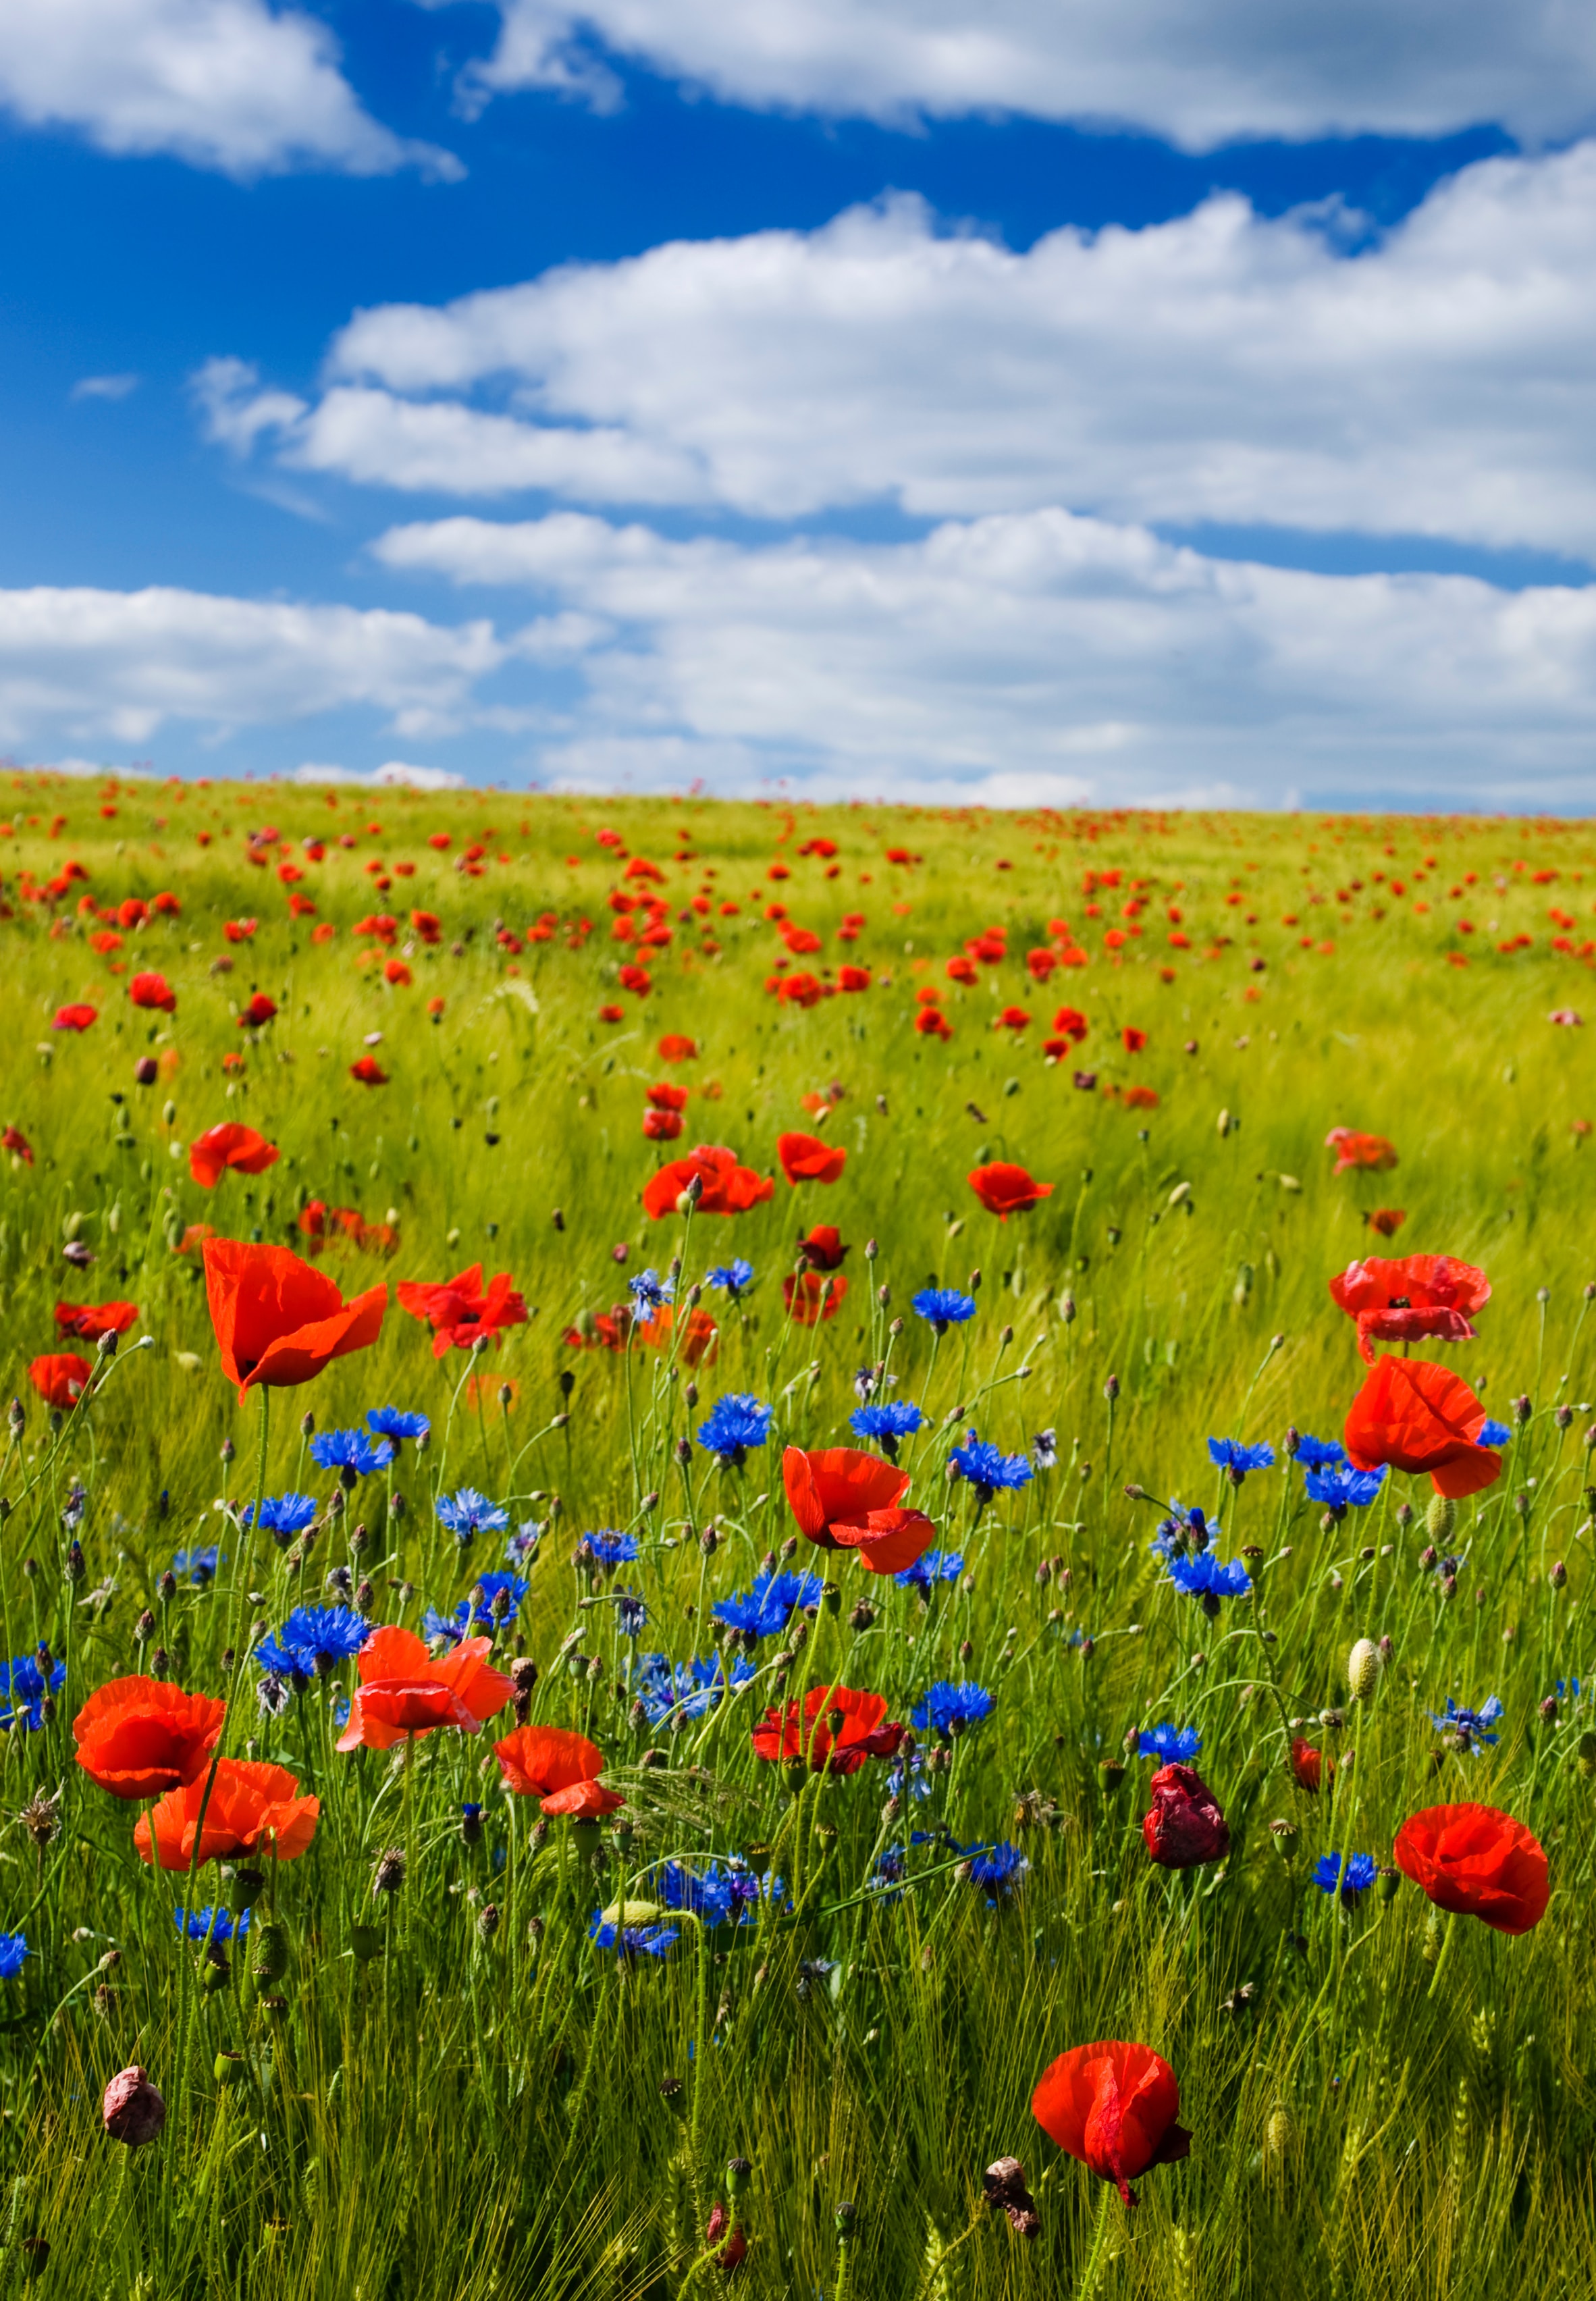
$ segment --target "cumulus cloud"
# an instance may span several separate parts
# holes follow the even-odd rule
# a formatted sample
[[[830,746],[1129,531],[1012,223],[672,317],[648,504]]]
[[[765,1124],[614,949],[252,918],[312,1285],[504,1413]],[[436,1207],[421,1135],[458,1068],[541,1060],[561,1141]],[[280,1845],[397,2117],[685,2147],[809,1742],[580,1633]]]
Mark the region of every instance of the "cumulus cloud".
[[[372,176],[414,165],[439,176],[458,176],[461,166],[449,154],[398,138],[367,114],[339,69],[337,45],[326,25],[302,11],[258,0],[41,0],[31,7],[14,1],[0,9],[0,106],[29,127],[75,129],[107,153],[123,155],[163,154],[243,178],[309,166]]]
[[[1364,130],[1432,136],[1481,121],[1500,121],[1526,140],[1570,135],[1596,119],[1596,19],[1561,0],[1347,0],[1306,10],[1275,0],[774,0],[733,8],[713,0],[498,0],[502,30],[493,54],[467,71],[465,88],[480,99],[515,88],[554,88],[611,105],[619,94],[604,50],[739,104],[886,120],[997,110],[1059,120],[1135,123],[1196,150],[1249,135],[1291,138]]]
[[[978,236],[948,232],[914,198],[848,213],[821,230],[665,245],[622,264],[565,265],[531,282],[435,306],[389,305],[358,314],[330,346],[326,389],[314,403],[270,389],[239,362],[214,362],[199,381],[212,433],[243,452],[267,441],[285,463],[368,483],[489,500],[526,489],[595,505],[715,506],[780,520],[883,500],[932,519],[1063,504],[1121,522],[1246,524],[1443,537],[1475,545],[1596,553],[1596,141],[1548,158],[1482,163],[1441,185],[1389,236],[1348,252],[1345,217],[1260,217],[1238,196],[1214,197],[1184,218],[1141,230],[1057,230],[1021,255]]]
[[[297,784],[312,785],[332,783],[375,788],[408,788],[430,792],[466,788],[465,777],[446,770],[399,761],[390,761],[368,773],[346,768],[340,765],[305,762],[297,768],[288,779]]]
[[[127,397],[138,388],[140,379],[137,373],[123,372],[84,377],[74,382],[69,396],[73,404],[87,401],[119,402]]]

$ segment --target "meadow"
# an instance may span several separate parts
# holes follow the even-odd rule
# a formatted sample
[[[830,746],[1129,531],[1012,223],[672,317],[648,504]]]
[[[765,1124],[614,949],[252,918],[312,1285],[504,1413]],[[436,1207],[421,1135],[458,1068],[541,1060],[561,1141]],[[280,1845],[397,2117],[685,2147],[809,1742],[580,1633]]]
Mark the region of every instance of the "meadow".
[[[1596,2282],[1596,1726],[1589,1636],[1596,1361],[1590,1204],[1596,835],[1555,821],[925,811],[13,775],[0,784],[0,1257],[12,1405],[0,1478],[6,1728],[0,1753],[0,2288],[133,2301],[793,2296],[793,2301],[1132,2297],[1589,2295]],[[1510,1816],[1506,1903],[1429,1885],[1408,1822],[1457,1804]],[[1072,2052],[1107,2040],[1149,2049],[1111,2100]]]

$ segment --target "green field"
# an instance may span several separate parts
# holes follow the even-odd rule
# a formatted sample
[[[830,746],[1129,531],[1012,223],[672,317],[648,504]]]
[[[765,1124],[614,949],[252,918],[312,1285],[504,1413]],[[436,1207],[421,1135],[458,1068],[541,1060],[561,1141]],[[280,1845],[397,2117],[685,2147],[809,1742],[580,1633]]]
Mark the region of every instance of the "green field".
[[[1596,925],[1596,838],[1585,824],[1503,820],[974,814],[13,777],[2,833],[0,1264],[10,1347],[0,1582],[16,1711],[4,1740],[0,1934],[26,1937],[0,1990],[0,2288],[154,2301],[214,2295],[380,2301],[747,2292],[811,2301],[1099,2296],[1587,2296],[1596,2285],[1596,1944],[1589,1429],[1596,1440],[1596,1245],[1584,1237],[1596,1093],[1583,1027]],[[267,1685],[254,1650],[296,1608],[346,1603],[414,1630],[463,1606],[520,1528],[525,1593],[487,1627],[496,1667],[535,1660],[529,1719],[589,1736],[623,1804],[595,1827],[503,1791],[492,1748],[514,1717],[338,1753],[355,1668]],[[1367,1369],[1327,1282],[1359,1256],[1448,1253],[1489,1276],[1475,1341],[1422,1340],[1511,1431],[1500,1477],[1441,1521],[1429,1477],[1397,1473],[1338,1521],[1308,1496],[1287,1427],[1336,1442]],[[132,1848],[144,1801],[111,1796],[76,1762],[72,1721],[94,1688],[134,1672],[229,1702],[221,1752],[284,1766],[321,1805],[307,1851],[265,1864],[248,1936],[224,1952],[180,1939],[179,1916],[238,1890],[211,1862],[153,1872]],[[388,1285],[380,1335],[301,1385],[239,1396],[220,1369],[196,1227],[305,1251],[347,1297]],[[802,1539],[783,1493],[781,1449],[852,1445],[859,1372],[924,1416],[899,1458],[955,1570],[923,1591]],[[1511,1812],[1546,1849],[1550,1906],[1516,1938],[1439,1912],[1394,1870],[1354,1897],[1313,1882],[1324,1854],[1390,1862],[1406,1816],[1466,1799]],[[1191,2155],[1139,2178],[1134,2212],[1040,2129],[1032,2089],[1065,2049],[1107,2038],[1151,2046],[1174,2071]],[[990,1715],[841,1775],[761,1760],[749,1736],[768,1708],[831,1684],[878,1693],[897,1723],[943,1679],[986,1689]],[[1142,1730],[1190,1727],[1231,1834],[1225,1858],[1176,1870],[1149,1860]],[[395,1294],[480,1266],[510,1276],[529,1312],[482,1350],[445,1348]],[[642,1209],[649,1177],[695,1145],[729,1146],[773,1194],[735,1217]],[[1208,1615],[1149,1548],[1170,1500],[1204,1510],[1253,1586]],[[343,1487],[309,1443],[388,1405],[430,1418],[430,1442]],[[710,1658],[749,1676],[696,1716],[649,1714],[648,1655]],[[826,1584],[770,1634],[731,1641],[711,1613],[769,1568]],[[783,1309],[800,1234],[837,1226],[848,1291],[815,1325]],[[121,2147],[101,2125],[107,2080],[137,2063],[165,2097],[159,2140]],[[745,1393],[773,1409],[765,1440],[723,1468],[697,1435],[719,1397]],[[189,1146],[224,1123],[256,1130],[279,1157],[202,1189]],[[946,1463],[972,1430],[1032,1472],[988,1502]],[[995,1160],[1022,1165],[1051,1195],[1000,1222],[965,1179]],[[753,1883],[740,1925],[666,1902],[714,1863]],[[113,1354],[57,1332],[56,1305],[137,1304]],[[1017,2236],[981,2181],[1000,2156],[1023,2160],[1040,2227]],[[848,1154],[838,1181],[788,1183],[776,1138],[798,1130]],[[318,1504],[309,1544],[249,1531],[245,1507],[296,1492]],[[681,1265],[674,1318],[627,1330],[628,1281]],[[29,1367],[75,1351],[93,1372],[82,1403],[52,1412]],[[1335,1175],[1334,1127],[1387,1137],[1398,1164]],[[504,1517],[463,1544],[436,1510],[467,1487]],[[1276,1462],[1233,1486],[1207,1439],[1271,1443]],[[974,1315],[939,1335],[911,1303],[928,1286],[973,1296]],[[644,1139],[648,1089],[688,1089],[679,1140]],[[1441,1731],[1432,1714],[1494,1698],[1496,1741]],[[1348,1659],[1360,1638],[1391,1642],[1375,1688],[1354,1703]],[[1299,1732],[1336,1766],[1313,1795],[1287,1761]],[[746,1289],[688,1291],[736,1256],[754,1267]],[[627,1954],[591,1937],[605,1909],[644,1936]],[[636,1543],[612,1571],[581,1547],[594,1531]],[[144,973],[163,975],[172,1009],[130,1000]],[[1029,1866],[985,1883],[994,1845]]]

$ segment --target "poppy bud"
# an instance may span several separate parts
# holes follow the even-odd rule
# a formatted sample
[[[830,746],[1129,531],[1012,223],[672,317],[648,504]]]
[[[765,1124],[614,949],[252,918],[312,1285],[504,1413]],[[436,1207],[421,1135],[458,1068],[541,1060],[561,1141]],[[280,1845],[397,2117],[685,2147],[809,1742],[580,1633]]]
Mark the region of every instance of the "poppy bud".
[[[103,2122],[107,2135],[130,2147],[138,2147],[155,2139],[163,2127],[166,2111],[163,2096],[141,2067],[132,2066],[119,2072],[108,2084],[103,2099]]]
[[[265,1879],[263,1871],[252,1866],[241,1866],[223,1874],[230,1887],[230,1906],[235,1916],[253,1908],[264,1887]]]
[[[1382,1666],[1382,1659],[1378,1649],[1372,1641],[1366,1638],[1355,1643],[1349,1656],[1347,1674],[1349,1696],[1355,1703],[1371,1700],[1378,1685]]]
[[[288,1970],[290,1945],[286,1929],[277,1921],[268,1919],[253,1927],[251,1939],[251,1965],[255,1980],[260,1985],[274,1984],[281,1980]]]
[[[1149,1786],[1152,1803],[1142,1822],[1143,1837],[1150,1857],[1162,1866],[1182,1869],[1221,1859],[1230,1851],[1229,1829],[1216,1799],[1193,1768],[1174,1762],[1156,1771]]]
[[[1450,1541],[1456,1526],[1456,1504],[1452,1499],[1438,1493],[1432,1497],[1425,1514],[1426,1529],[1432,1543],[1442,1546]]]
[[[842,2201],[835,2208],[834,2220],[836,2230],[840,2238],[847,2238],[852,2235],[856,2220],[857,2212],[856,2205],[851,2201]]]
[[[380,1929],[369,1925],[356,1924],[351,1929],[349,1937],[351,1949],[357,1959],[363,1965],[382,1955],[386,1946],[383,1935]]]

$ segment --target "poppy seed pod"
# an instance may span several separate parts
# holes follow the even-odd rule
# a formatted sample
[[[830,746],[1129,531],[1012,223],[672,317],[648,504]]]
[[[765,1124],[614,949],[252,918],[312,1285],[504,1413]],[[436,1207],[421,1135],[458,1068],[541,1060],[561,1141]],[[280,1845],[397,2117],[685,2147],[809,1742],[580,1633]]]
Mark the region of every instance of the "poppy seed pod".
[[[1365,1638],[1358,1641],[1352,1647],[1348,1664],[1347,1676],[1349,1696],[1355,1703],[1371,1700],[1378,1685],[1382,1669],[1382,1661],[1379,1650],[1373,1641]]]
[[[121,2071],[108,2084],[103,2099],[103,2121],[107,2136],[130,2147],[138,2147],[157,2138],[163,2126],[166,2113],[164,2100],[142,2067],[135,2065]]]

